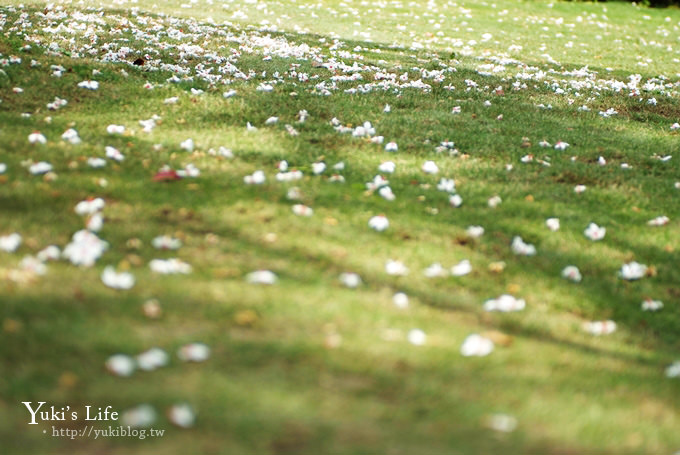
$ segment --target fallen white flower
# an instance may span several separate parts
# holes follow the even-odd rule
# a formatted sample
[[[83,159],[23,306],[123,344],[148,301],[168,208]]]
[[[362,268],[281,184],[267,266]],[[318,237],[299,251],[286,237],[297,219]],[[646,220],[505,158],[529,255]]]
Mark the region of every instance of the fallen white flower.
[[[442,267],[440,263],[432,263],[429,267],[425,269],[423,273],[427,278],[444,277],[448,275],[448,272]]]
[[[657,311],[662,309],[664,305],[663,306],[663,302],[659,300],[645,299],[642,303],[640,308],[644,311]]]
[[[558,231],[560,228],[560,220],[557,218],[548,218],[546,221],[546,226],[552,231]]]
[[[654,226],[656,227],[666,225],[671,220],[666,216],[659,216],[647,222],[648,226]]]
[[[100,211],[105,207],[105,203],[104,199],[100,198],[94,198],[81,201],[76,205],[74,210],[77,215],[83,216],[87,216],[92,215]]]
[[[88,267],[92,266],[96,261],[108,248],[108,243],[102,240],[95,234],[87,230],[81,230],[73,234],[72,241],[63,249],[62,256],[70,261],[74,265],[80,265]]]
[[[671,378],[675,378],[680,377],[680,361],[675,361],[670,365],[666,368],[665,373],[666,377]]]
[[[60,249],[55,245],[51,245],[38,252],[37,257],[39,261],[45,262],[49,260],[53,261],[58,260],[61,254]]]
[[[391,259],[386,262],[385,268],[386,274],[394,276],[404,276],[409,273],[409,269],[400,261],[392,260]]]
[[[62,134],[61,139],[70,143],[74,145],[78,145],[82,142],[76,130],[72,128],[71,128],[67,130]]]
[[[388,162],[384,162],[379,165],[378,169],[380,172],[389,173],[394,173],[394,172],[396,168],[396,164],[395,163],[391,161],[386,161]]]
[[[426,336],[425,332],[420,329],[413,329],[408,332],[407,338],[410,343],[417,346],[423,346],[426,342]]]
[[[344,286],[351,288],[355,288],[359,286],[362,282],[362,281],[359,275],[355,273],[349,273],[345,272],[340,275],[339,279]]]
[[[122,425],[134,428],[143,428],[151,426],[157,419],[156,412],[152,406],[147,404],[142,404],[134,408],[123,411],[121,415],[121,421]]]
[[[398,292],[393,295],[393,304],[399,308],[403,309],[407,308],[409,304],[409,300],[407,295],[406,294],[402,292]]]
[[[511,247],[513,252],[518,255],[532,256],[536,254],[536,249],[534,245],[525,243],[520,236],[514,236]]]
[[[576,266],[571,265],[564,268],[561,274],[562,276],[563,277],[569,280],[577,283],[581,281],[583,279],[579,270]]]
[[[394,152],[398,151],[398,146],[396,142],[388,142],[385,146],[385,151],[390,152]]]
[[[175,258],[171,258],[169,259],[154,259],[149,262],[149,266],[152,271],[156,273],[165,274],[188,274],[192,272],[192,268],[191,265],[179,259]]]
[[[29,166],[29,172],[33,175],[38,175],[45,174],[49,172],[53,169],[52,165],[49,163],[44,161],[40,161]]]
[[[494,347],[493,341],[477,334],[470,334],[464,341],[461,347],[460,351],[463,356],[485,356],[489,354],[493,351]]]
[[[603,321],[593,321],[584,323],[583,328],[585,331],[593,335],[599,336],[600,335],[607,335],[612,333],[616,330],[617,326],[615,322],[611,320],[607,320]]]
[[[309,217],[313,215],[313,210],[312,208],[302,204],[296,204],[292,206],[292,210],[295,215]]]
[[[164,366],[168,364],[169,358],[168,354],[163,350],[159,348],[152,348],[140,354],[136,358],[137,364],[140,369],[144,371],[152,371]]]
[[[526,304],[525,299],[517,299],[509,294],[505,294],[495,299],[491,299],[487,300],[484,304],[484,311],[494,311],[505,312],[520,311],[524,309]]]
[[[47,140],[45,136],[41,133],[37,131],[34,132],[28,135],[28,139],[29,143],[34,144],[46,144]]]
[[[125,126],[121,125],[109,124],[106,129],[107,133],[112,135],[115,134],[123,134],[125,131]]]
[[[177,355],[180,360],[187,362],[201,362],[205,361],[209,358],[210,354],[210,348],[206,345],[202,343],[191,343],[178,348]]]
[[[0,250],[7,252],[14,252],[20,246],[22,242],[22,238],[20,234],[16,233],[14,233],[4,236],[0,236]]]
[[[244,183],[247,184],[261,184],[265,182],[266,178],[265,174],[262,170],[258,170],[253,173],[253,174],[245,176],[244,179]]]
[[[469,226],[466,231],[467,235],[473,238],[477,238],[481,237],[484,233],[485,231],[483,227],[474,225],[473,226]]]
[[[177,404],[168,409],[168,418],[170,422],[177,426],[181,428],[189,428],[193,426],[195,422],[196,417],[194,412],[190,405],[186,404]]]
[[[136,365],[134,361],[130,356],[122,354],[117,354],[108,358],[105,364],[107,370],[112,374],[118,376],[127,377],[131,376],[135,369]]]
[[[126,272],[116,272],[113,266],[107,266],[102,273],[101,278],[102,282],[107,286],[114,289],[126,290],[131,288],[135,285],[135,280],[134,276],[130,273]]]
[[[272,285],[276,283],[278,279],[276,275],[272,272],[268,270],[260,270],[249,273],[246,277],[247,282],[254,284],[261,284]]]
[[[78,87],[83,88],[90,90],[97,90],[99,87],[99,83],[96,81],[89,80],[85,80],[77,84]]]
[[[641,278],[645,275],[648,269],[646,265],[638,263],[634,261],[623,265],[619,273],[620,277],[625,280],[633,281]]]
[[[463,202],[463,200],[461,196],[457,194],[454,194],[449,197],[449,204],[454,207],[457,208],[461,206]]]
[[[501,197],[497,195],[494,196],[488,199],[487,203],[490,208],[494,208],[498,206],[502,201]]]
[[[590,223],[586,229],[583,234],[591,240],[596,241],[600,240],[604,238],[606,233],[606,228],[601,227],[594,223]]]
[[[389,226],[389,221],[386,216],[382,215],[378,215],[371,218],[368,223],[369,227],[379,232],[386,230]]]
[[[469,260],[466,259],[451,267],[451,276],[463,276],[469,274],[472,270],[472,268]]]
[[[118,162],[122,162],[125,158],[123,154],[118,150],[115,148],[110,146],[106,146],[105,149],[106,157],[113,160]]]
[[[158,249],[175,250],[179,249],[183,245],[180,239],[175,238],[165,235],[162,236],[158,236],[153,239],[151,243],[153,247]]]
[[[430,161],[425,161],[422,166],[422,171],[429,174],[435,174],[439,172],[439,168],[438,167],[434,161],[428,160]]]

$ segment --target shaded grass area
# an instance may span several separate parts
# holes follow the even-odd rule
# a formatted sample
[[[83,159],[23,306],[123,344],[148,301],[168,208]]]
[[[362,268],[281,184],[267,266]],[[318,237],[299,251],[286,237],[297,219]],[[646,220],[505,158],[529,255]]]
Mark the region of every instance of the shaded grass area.
[[[678,445],[678,384],[663,377],[663,368],[676,357],[680,330],[677,221],[656,230],[644,225],[651,217],[680,213],[673,183],[678,174],[677,160],[661,164],[649,156],[674,153],[677,136],[666,131],[677,115],[675,99],[642,109],[637,101],[614,96],[601,98],[602,108],[616,106],[622,115],[609,119],[577,111],[543,88],[490,98],[493,106],[482,107],[489,94],[449,92],[355,95],[337,93],[327,99],[285,84],[266,94],[255,91],[258,80],[236,85],[238,97],[224,101],[218,90],[190,97],[187,84],[144,90],[144,82],[162,83],[168,74],[150,74],[128,67],[129,78],[119,76],[119,67],[65,59],[44,59],[43,67],[57,62],[73,70],[60,79],[45,79],[45,72],[9,67],[9,82],[0,82],[1,159],[11,170],[0,187],[1,233],[21,232],[26,240],[19,253],[34,253],[52,242],[63,246],[83,222],[71,211],[76,202],[93,195],[106,198],[104,237],[112,247],[92,271],[61,264],[50,265],[49,275],[26,287],[1,281],[4,340],[0,348],[3,370],[11,372],[0,380],[0,438],[9,453],[188,453],[549,453],[654,453],[672,450]],[[42,400],[79,406],[99,402],[122,409],[147,401],[161,410],[177,401],[189,400],[198,410],[198,426],[185,432],[170,428],[160,440],[60,441],[26,429],[26,411],[16,405],[23,400]],[[104,360],[117,351],[134,354],[157,344],[172,353],[184,343],[199,340],[214,349],[209,363],[185,366],[174,359],[168,368],[123,379],[103,375]],[[292,216],[285,185],[272,181],[274,165],[283,158],[309,175],[309,163],[322,158],[329,164],[344,160],[346,184],[329,184],[324,177],[308,177],[297,183],[315,214],[310,220]],[[462,359],[457,350],[467,334],[494,328],[513,336],[513,344],[483,359]],[[399,153],[390,155],[374,144],[337,134],[328,123],[333,116],[354,125],[370,120],[382,136],[399,143]],[[446,195],[433,189],[439,179],[418,171],[424,159],[437,159],[442,175],[454,177],[465,204],[457,209],[449,208]],[[364,191],[380,163],[390,158],[397,162],[397,172],[389,178],[398,200],[389,203]],[[140,283],[128,293],[105,289],[98,279],[102,266],[109,263],[131,268]],[[483,300],[510,291],[527,299],[528,309],[519,315],[491,315],[480,311]],[[149,259],[179,255],[196,269],[190,277],[159,277],[145,267]],[[203,171],[200,179],[154,184],[150,178],[163,163],[178,167],[191,161]],[[447,266],[469,257],[475,270],[467,277],[426,280],[420,271],[437,260]],[[129,128],[156,113],[164,118],[155,133],[111,138],[103,133],[107,124],[124,122]],[[656,267],[657,275],[632,284],[615,277],[622,262],[637,260]],[[586,319],[614,318],[621,329],[606,340],[583,335],[580,325]],[[507,412],[519,417],[520,429],[509,435],[490,433],[484,420],[494,412]],[[127,160],[100,170],[87,169],[83,157],[101,155],[106,144],[124,151]],[[50,182],[28,175],[20,164],[26,158],[51,161],[59,178]],[[243,275],[260,267],[275,270],[282,282],[272,289],[245,284]],[[183,238],[185,245],[177,254],[150,250],[150,239],[164,233]],[[508,248],[514,234],[537,245],[536,258],[517,258]],[[165,315],[161,321],[147,321],[139,305],[152,296],[161,300]],[[45,105],[57,95],[70,99],[49,125],[41,124]],[[382,269],[388,258],[401,259],[412,269],[408,277],[388,277]],[[366,283],[358,290],[342,289],[336,278],[343,271],[358,271]],[[95,68],[102,70],[101,90],[87,93],[74,87]],[[594,244],[581,235],[590,220],[609,228],[604,242]],[[54,140],[74,122],[85,143],[74,147]],[[661,314],[640,313],[639,304],[644,297],[661,298],[667,305]],[[37,125],[53,142],[44,148],[28,147],[25,138]],[[392,228],[379,235],[365,225],[376,212],[388,215]],[[434,145],[451,139],[467,158],[435,155]],[[581,284],[567,283],[558,274],[568,264],[577,264],[585,277]],[[244,187],[242,176],[264,168],[270,180],[261,187]],[[427,347],[407,345],[406,332],[418,326],[429,334]],[[267,64],[254,58],[243,65],[258,71],[285,70],[285,60]],[[207,148],[231,146],[237,158],[225,161],[204,154]],[[399,289],[412,296],[409,310],[393,308],[390,295]],[[539,140],[565,140],[573,146],[563,152],[537,147]],[[528,153],[550,157],[551,168],[518,161]],[[560,216],[563,229],[551,234],[543,225],[548,216]],[[480,223],[487,231],[481,239],[468,239],[465,228]],[[178,147],[187,136],[197,140],[198,150],[190,155]],[[341,333],[343,345],[333,350],[324,346],[328,334]],[[457,87],[476,74],[463,68],[451,78]],[[12,86],[36,87],[43,84],[47,89],[14,96]],[[488,263],[503,260],[508,265],[500,276],[487,270]],[[12,267],[21,256],[0,253],[3,267]],[[253,323],[239,323],[238,313],[248,310],[256,315]],[[485,201],[497,193],[505,201],[492,211]],[[271,114],[282,117],[277,127],[261,126]],[[306,124],[294,124],[299,109],[310,112]],[[163,106],[163,98],[181,95],[180,105]],[[292,123],[301,135],[291,138],[281,124]],[[142,249],[125,247],[129,238],[141,239]],[[601,154],[611,163],[604,169],[593,164]],[[484,78],[489,87],[505,84],[501,78]],[[572,193],[576,183],[589,186],[583,195]],[[538,102],[552,102],[552,111],[537,110]],[[464,109],[458,117],[449,113],[456,104]],[[244,131],[248,121],[259,127],[257,132]],[[520,146],[525,135],[533,143],[527,150]],[[274,244],[263,240],[268,233],[278,234]],[[390,115],[381,114],[386,102],[393,106]],[[17,118],[19,112],[34,112],[30,119]]]

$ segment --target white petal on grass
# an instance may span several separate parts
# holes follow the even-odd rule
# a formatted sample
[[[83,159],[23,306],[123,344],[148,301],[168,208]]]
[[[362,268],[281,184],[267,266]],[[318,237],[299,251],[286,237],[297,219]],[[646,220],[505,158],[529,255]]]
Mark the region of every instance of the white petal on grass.
[[[135,278],[131,273],[127,272],[117,272],[113,266],[107,266],[102,273],[101,278],[102,282],[107,286],[111,288],[121,290],[125,290],[129,289],[133,287],[135,283]]]
[[[78,145],[82,142],[76,130],[72,128],[71,128],[67,130],[62,134],[61,139],[74,145]]]
[[[396,142],[388,142],[385,146],[385,151],[390,152],[394,152],[398,151],[398,146]]]
[[[394,173],[396,167],[395,163],[391,161],[387,161],[380,164],[378,168],[379,171],[385,173]]]
[[[192,272],[192,268],[191,265],[179,259],[175,258],[171,258],[169,259],[154,259],[149,262],[149,266],[152,271],[156,273],[163,274],[188,274]]]
[[[104,223],[104,219],[101,213],[95,213],[87,219],[86,224],[86,229],[92,232],[99,232],[102,228]]]
[[[62,256],[70,261],[74,265],[89,267],[93,265],[96,261],[108,248],[108,243],[102,240],[95,234],[86,230],[81,230],[73,234],[72,241],[63,249]]]
[[[192,138],[188,138],[180,143],[180,148],[190,153],[193,152],[194,148],[195,148],[195,144]]]
[[[425,161],[422,166],[422,171],[428,174],[435,174],[439,172],[439,168],[438,167],[434,161],[428,160],[430,161]]]
[[[90,80],[86,80],[77,84],[78,87],[90,90],[98,90],[99,86],[99,82],[97,81]]]
[[[469,226],[466,230],[467,235],[473,238],[477,238],[481,237],[484,233],[485,231],[483,227],[482,226],[472,225],[473,226]]]
[[[177,426],[181,428],[189,428],[193,426],[195,422],[196,417],[195,413],[193,409],[189,404],[184,403],[182,404],[176,404],[169,408],[168,413],[168,418],[170,422]]]
[[[466,357],[475,356],[485,356],[489,354],[493,351],[494,347],[493,341],[478,334],[470,334],[464,341],[460,349],[461,354]]]
[[[52,165],[49,163],[44,161],[40,161],[29,166],[29,172],[34,175],[38,175],[45,174],[49,172],[53,169]]]
[[[577,283],[581,281],[582,279],[581,273],[577,267],[572,265],[568,265],[570,266],[565,267],[561,273],[562,277],[569,280]]]
[[[517,299],[511,295],[505,294],[495,299],[491,299],[487,300],[484,304],[484,310],[487,311],[512,312],[516,311],[520,311],[524,309],[526,305],[525,299]]]
[[[17,233],[13,233],[5,236],[0,236],[0,250],[7,252],[12,252],[16,251],[22,242],[22,236]]]
[[[586,185],[576,185],[574,188],[574,192],[578,194],[585,192],[587,188]]]
[[[302,204],[296,204],[292,206],[292,210],[295,215],[307,217],[311,217],[313,214],[313,210],[312,208]]]
[[[499,432],[508,433],[513,432],[517,428],[518,424],[517,420],[515,417],[505,414],[495,414],[490,417],[488,422],[489,428]]]
[[[312,171],[314,175],[318,175],[322,173],[326,170],[326,164],[323,162],[316,162],[312,164]]]
[[[105,149],[105,153],[107,158],[111,159],[118,162],[122,162],[125,158],[123,154],[117,149],[111,146],[106,146]]]
[[[171,250],[175,250],[179,249],[182,245],[182,243],[180,239],[175,238],[165,235],[161,236],[158,236],[153,239],[151,243],[154,248],[158,249]]]
[[[399,292],[394,294],[392,299],[393,303],[393,304],[399,308],[403,309],[407,308],[409,304],[409,300],[408,296],[404,293],[403,292]]]
[[[206,344],[200,343],[191,343],[178,348],[177,355],[179,359],[185,362],[202,362],[207,360],[210,356],[210,348]]]
[[[389,226],[389,221],[386,216],[382,215],[378,215],[371,218],[368,223],[369,227],[379,232],[386,230]]]
[[[169,361],[169,356],[165,351],[159,348],[152,348],[144,352],[143,352],[136,357],[137,364],[140,370],[147,371],[152,371],[167,365]]]
[[[253,173],[253,174],[245,176],[244,179],[244,183],[247,184],[255,184],[257,185],[265,183],[266,177],[262,170],[258,170]]]
[[[122,354],[117,354],[108,358],[105,364],[106,368],[110,373],[114,375],[124,377],[130,377],[136,368],[136,364],[132,357]]]
[[[157,414],[154,408],[148,404],[142,404],[133,408],[123,411],[121,415],[121,424],[124,426],[129,426],[133,428],[144,428],[152,426],[157,418]]]
[[[424,274],[427,278],[444,277],[448,275],[448,271],[442,267],[440,263],[433,263],[423,271]]]
[[[520,236],[514,236],[511,247],[512,251],[517,255],[532,256],[536,254],[536,249],[534,245],[530,244],[524,242]]]
[[[494,196],[488,199],[487,203],[490,208],[494,208],[498,206],[502,201],[501,197],[497,195]]]
[[[662,226],[668,224],[670,220],[667,216],[663,215],[664,216],[659,216],[653,219],[648,221],[647,224],[650,226],[656,226],[654,227]]]
[[[7,165],[4,163],[0,163],[0,175],[4,174],[7,170]]]
[[[107,133],[111,135],[118,134],[123,134],[125,131],[125,126],[121,125],[112,124],[108,125],[106,129]]]
[[[661,310],[664,306],[662,301],[658,300],[646,299],[641,303],[641,309],[644,311],[651,311],[653,312]]]
[[[87,165],[91,167],[97,169],[97,168],[101,168],[106,166],[106,162],[107,161],[102,158],[96,157],[91,157],[87,159]]]
[[[417,346],[421,346],[425,344],[427,339],[425,332],[420,329],[413,329],[408,332],[407,338],[410,343]]]
[[[355,288],[362,284],[362,281],[359,275],[355,273],[351,273],[345,272],[340,275],[339,278],[340,282],[345,286],[351,288]]]
[[[21,260],[19,264],[19,268],[24,271],[27,271],[39,276],[44,276],[47,272],[47,268],[42,261],[37,258],[33,256],[28,255]]]
[[[472,267],[469,260],[466,259],[451,267],[451,276],[463,276],[468,274],[472,271]]]
[[[105,201],[101,198],[95,198],[93,199],[83,200],[76,205],[74,210],[77,215],[84,216],[88,216],[98,212],[102,210],[105,206]]]
[[[461,206],[463,202],[463,200],[461,196],[457,194],[454,194],[449,197],[449,203],[452,207],[457,208]]]
[[[259,284],[272,285],[276,283],[278,279],[276,275],[272,272],[268,270],[260,270],[249,273],[246,277],[247,282],[254,284]]]
[[[456,188],[455,187],[455,180],[453,179],[441,178],[438,184],[437,185],[437,190],[451,193],[455,192]]]
[[[665,373],[666,377],[671,378],[676,378],[680,377],[680,361],[675,361],[670,365],[666,368]]]
[[[619,273],[619,275],[622,279],[630,281],[637,280],[645,276],[647,272],[648,268],[646,265],[638,263],[634,261],[633,262],[627,263],[623,265]]]
[[[557,218],[548,218],[546,221],[546,225],[550,230],[554,232],[559,230],[560,228],[560,220]]]
[[[590,223],[584,232],[584,235],[593,241],[597,241],[603,239],[606,233],[606,228],[601,227],[594,223]]]
[[[606,320],[602,321],[593,321],[587,322],[583,324],[583,330],[593,335],[599,336],[602,335],[607,335],[612,333],[616,330],[617,326],[615,322],[611,320]]]
[[[385,270],[388,275],[397,276],[405,276],[409,274],[409,269],[401,261],[391,260],[386,261]]]
[[[391,201],[395,201],[396,197],[391,188],[391,187],[387,186],[383,186],[378,190],[378,194],[386,200]]]
[[[40,261],[44,262],[51,261],[55,261],[60,258],[61,252],[59,248],[55,245],[51,245],[38,252],[37,257]]]

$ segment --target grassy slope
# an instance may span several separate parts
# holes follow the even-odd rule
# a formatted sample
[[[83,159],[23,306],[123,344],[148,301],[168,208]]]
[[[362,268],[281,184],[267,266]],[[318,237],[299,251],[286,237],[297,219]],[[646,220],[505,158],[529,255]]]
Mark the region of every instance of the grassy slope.
[[[660,98],[657,107],[609,94],[590,103],[592,113],[581,113],[545,88],[509,91],[509,81],[475,74],[476,61],[464,56],[449,81],[459,90],[422,93],[315,96],[304,87],[278,86],[271,95],[254,90],[260,80],[235,84],[239,96],[224,101],[221,88],[193,98],[186,83],[145,91],[143,82],[163,83],[168,74],[146,74],[129,67],[130,78],[120,77],[120,66],[42,55],[36,50],[21,66],[5,68],[10,80],[0,80],[0,160],[10,167],[0,192],[3,214],[0,233],[21,232],[26,240],[17,255],[1,253],[2,267],[13,267],[21,257],[52,243],[63,246],[83,222],[71,211],[76,202],[93,195],[107,199],[103,236],[112,246],[94,269],[78,269],[64,263],[50,264],[48,275],[28,287],[0,281],[4,327],[0,387],[0,437],[8,453],[367,453],[544,452],[659,453],[678,449],[678,383],[663,377],[663,368],[677,357],[680,330],[678,252],[677,157],[662,165],[649,156],[675,153],[677,138],[667,127],[679,119],[677,98]],[[110,404],[119,410],[147,401],[161,410],[175,401],[189,400],[200,413],[195,429],[171,430],[160,440],[56,440],[26,426],[26,413],[16,405],[27,399],[75,405]],[[550,56],[569,64],[674,77],[672,59],[660,48],[638,50],[654,60],[648,67],[636,66],[636,52],[622,54],[607,39],[596,46],[597,24],[578,28],[577,42],[587,43],[589,54],[570,51],[562,59],[559,39],[545,38]],[[116,351],[134,354],[156,345],[171,351],[189,341],[204,341],[214,349],[211,360],[201,365],[179,364],[124,380],[102,372],[104,360]],[[288,185],[273,182],[273,167],[280,158],[305,169],[322,155],[329,165],[344,159],[346,184],[330,184],[321,176],[297,182],[315,213],[311,219],[295,218],[285,197]],[[501,28],[527,49],[520,57],[532,65],[544,63],[533,44],[542,39],[538,26],[523,19],[558,11],[568,19],[585,10],[601,14],[601,5],[508,3],[509,17],[518,17],[521,27]],[[629,5],[607,5],[613,35],[654,34],[667,14],[678,22],[677,11],[634,12]],[[481,359],[463,359],[457,351],[465,335],[495,328],[515,337],[513,344]],[[399,143],[399,154],[389,155],[378,146],[334,132],[328,122],[335,116],[346,124],[371,120],[380,134]],[[407,31],[395,31],[390,21],[405,23],[407,16],[379,20],[371,37],[376,42],[408,44],[408,30],[426,40],[427,18],[409,16]],[[424,159],[436,159],[444,176],[454,177],[465,204],[457,210],[448,207],[445,194],[421,187],[439,181],[418,171]],[[377,165],[392,158],[399,166],[390,180],[398,199],[391,203],[364,193],[363,184],[375,175]],[[481,6],[470,6],[472,18],[453,18],[441,30],[454,35],[454,21],[467,41],[498,24]],[[139,284],[129,292],[114,292],[98,281],[104,264],[131,266]],[[520,314],[490,315],[481,311],[481,302],[509,290],[527,300],[528,308]],[[158,277],[147,269],[149,259],[177,255],[195,267],[191,277]],[[194,162],[202,171],[201,178],[163,185],[149,179],[162,164],[179,165]],[[106,124],[122,123],[137,130],[136,121],[158,113],[164,120],[152,134],[117,138],[104,135]],[[469,257],[475,269],[468,277],[426,280],[420,271],[435,261],[447,266]],[[630,284],[615,278],[621,263],[633,259],[657,267],[658,275]],[[79,157],[101,156],[104,145],[114,145],[127,154],[124,164],[89,170]],[[508,436],[484,429],[484,418],[495,411],[517,415],[520,429]],[[366,59],[414,67],[424,52],[384,48]],[[592,338],[579,329],[584,319],[616,319],[620,330],[607,338]],[[51,183],[27,174],[19,163],[26,158],[52,161],[59,178]],[[238,8],[176,8],[168,2],[167,13],[223,20]],[[289,61],[243,56],[238,66],[260,72],[286,71]],[[260,267],[275,270],[282,280],[275,288],[246,285],[243,275]],[[186,244],[177,254],[152,251],[149,240],[162,232],[181,236]],[[294,13],[281,27],[301,26],[323,34],[328,12],[318,8],[319,19]],[[532,258],[515,257],[507,246],[516,233],[536,244],[539,254]],[[150,322],[141,314],[140,304],[150,296],[160,299],[166,316]],[[468,159],[435,156],[434,144],[451,138]],[[402,259],[412,271],[408,277],[390,277],[382,271],[387,258]],[[336,276],[349,270],[359,272],[366,284],[356,291],[340,287]],[[491,87],[506,86],[505,96],[462,90],[468,77]],[[594,244],[581,234],[591,220],[608,228],[606,240]],[[388,215],[392,227],[382,235],[367,229],[367,219],[378,212]],[[84,93],[75,83],[90,77],[93,67],[102,70],[100,91]],[[45,105],[58,94],[70,103],[45,126]],[[79,147],[59,143],[57,137],[73,122],[84,141]],[[644,297],[661,298],[667,305],[661,314],[640,313],[639,304]],[[270,180],[262,187],[244,187],[242,176],[264,168]],[[562,267],[577,264],[585,280],[576,286],[558,277]],[[37,127],[53,141],[45,148],[30,147],[24,138]],[[405,333],[417,326],[429,334],[426,347],[409,346]],[[336,34],[353,40],[353,18],[333,18]],[[220,160],[201,153],[220,144],[234,149],[235,160]],[[551,156],[552,167],[522,164],[518,158],[527,153]],[[394,308],[390,296],[399,289],[412,296],[408,311]],[[540,139],[572,143],[566,153],[536,147]],[[482,224],[487,231],[480,240],[467,241],[464,231],[470,224]],[[662,213],[672,217],[671,225],[652,230],[644,222]],[[60,79],[48,78],[46,68],[55,62],[73,70]],[[249,308],[258,315],[252,327],[238,324],[236,314]],[[190,156],[177,145],[189,136],[197,140],[198,152]],[[552,234],[543,225],[548,216],[560,216],[563,229]],[[329,350],[323,346],[328,333],[342,334],[342,346]],[[0,53],[18,53],[18,41],[2,39]],[[508,266],[501,275],[487,271],[488,263],[503,260]],[[603,120],[596,111],[615,106],[621,115]],[[328,78],[329,72],[300,61],[303,70]],[[505,201],[493,211],[485,201],[497,193]],[[300,108],[311,113],[305,125],[293,123]],[[246,22],[256,22],[265,16],[251,5]],[[446,43],[427,43],[447,61]],[[142,250],[125,248],[129,238],[142,239]],[[294,124],[301,136],[287,136],[282,123]],[[178,106],[163,106],[163,98],[181,95]],[[272,114],[282,118],[276,127],[261,125]],[[289,39],[318,45],[318,35]],[[572,188],[580,182],[589,186],[585,194],[575,195]],[[602,154],[611,164],[602,168],[591,163]],[[41,70],[26,67],[30,57],[42,61]],[[245,132],[246,120],[260,127],[257,132]],[[278,233],[276,243],[263,241],[268,232]],[[27,89],[21,97],[10,93],[15,85]],[[520,148],[523,135],[531,139],[531,149]],[[106,189],[95,184],[99,176],[109,180]],[[536,109],[538,103],[553,104],[551,111]],[[456,104],[464,109],[457,117],[449,113]],[[20,112],[35,112],[30,119],[17,118]]]

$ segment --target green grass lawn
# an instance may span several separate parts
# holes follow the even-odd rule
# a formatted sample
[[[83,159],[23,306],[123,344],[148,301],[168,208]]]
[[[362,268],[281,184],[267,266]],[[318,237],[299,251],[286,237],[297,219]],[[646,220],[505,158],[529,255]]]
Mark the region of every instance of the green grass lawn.
[[[0,453],[5,454],[564,454],[672,454],[680,450],[680,378],[667,376],[669,366],[680,359],[680,125],[680,10],[647,9],[626,3],[518,2],[401,2],[211,1],[11,2],[0,9],[0,249],[0,286]],[[25,400],[84,413],[87,405],[123,412],[148,403],[155,411],[152,428],[166,430],[162,437],[52,437],[53,427],[88,431],[92,424],[81,419],[31,424]],[[76,266],[63,257],[47,263],[44,275],[33,257],[50,244],[63,249],[88,220],[73,209],[88,198],[103,198],[103,226],[97,235],[109,245],[92,266]],[[107,360],[116,353],[134,357],[155,346],[169,354],[167,366],[121,378],[106,371]],[[461,347],[470,334],[480,334],[496,343],[489,356],[463,357]],[[485,312],[484,303],[505,293],[526,301],[524,310],[509,313]],[[108,288],[100,277],[107,265],[135,276],[131,289]],[[189,274],[164,275],[150,269],[151,260],[177,258],[192,266]],[[182,362],[175,352],[193,341],[208,345],[211,357],[200,363]],[[167,409],[186,402],[196,415],[189,429],[172,425]],[[625,281],[618,272],[633,260],[648,267],[640,280]],[[199,170],[201,175],[168,181],[154,181],[160,170]],[[396,198],[388,200],[367,186],[378,174],[387,179]],[[595,336],[583,328],[591,321],[615,321],[614,333]],[[179,250],[156,250],[151,241],[163,234],[182,241]],[[270,269],[278,278],[274,285],[249,283],[250,272]],[[535,247],[536,255],[516,255],[511,246],[516,235]],[[299,180],[278,181],[281,161],[303,174]],[[591,222],[607,229],[604,238],[592,241],[583,234]],[[390,222],[382,233],[369,228],[369,219],[382,213]],[[391,276],[385,269],[388,260],[401,261],[409,273]],[[342,273],[358,273],[362,284],[350,289],[340,279]],[[579,267],[581,282],[567,281],[561,273],[569,265]],[[162,316],[149,318],[143,305],[155,298]],[[471,273],[454,277],[449,269],[466,259]],[[262,184],[244,184],[244,179],[260,169],[267,178]],[[663,301],[661,311],[642,311],[645,299]],[[51,172],[33,175],[32,164],[50,162]],[[75,128],[82,142],[72,145],[61,134]],[[409,296],[406,309],[392,303],[397,291]],[[296,203],[314,209],[310,217],[294,214]],[[441,178],[455,179],[455,189],[438,190]],[[105,156],[109,146],[124,155],[122,162]],[[370,122],[376,132],[358,137],[363,122]],[[447,276],[424,275],[440,262]],[[121,425],[120,421],[95,422],[95,430]],[[8,247],[11,233],[22,235],[18,249]],[[437,164],[437,175],[421,170],[427,160]],[[34,131],[46,137],[45,145],[28,141]],[[155,117],[155,127],[146,132],[139,121]],[[100,83],[95,91],[77,85],[90,79]],[[545,226],[549,217],[561,220],[556,232]],[[89,158],[104,158],[104,167],[91,168]],[[663,226],[647,224],[661,215],[670,218]],[[414,328],[425,333],[424,343],[414,343]],[[122,134],[108,134],[109,125],[124,125]],[[481,237],[470,235],[469,226],[483,226]],[[502,415],[517,425],[501,431]],[[453,193],[463,198],[459,208],[449,202]],[[377,169],[392,160],[393,174]],[[50,111],[56,97],[68,103]]]

